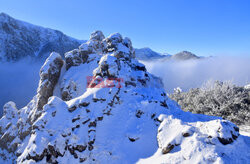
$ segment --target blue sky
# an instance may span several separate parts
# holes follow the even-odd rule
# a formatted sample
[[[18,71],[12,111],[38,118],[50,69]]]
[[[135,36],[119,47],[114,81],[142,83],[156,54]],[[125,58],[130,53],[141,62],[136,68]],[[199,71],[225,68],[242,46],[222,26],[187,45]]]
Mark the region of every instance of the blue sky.
[[[69,0],[4,0],[0,0],[0,12],[4,12],[16,18],[35,24],[63,31],[66,34],[79,39],[88,39],[91,32],[95,30],[102,30],[106,36],[112,33],[119,32],[124,36],[130,37],[133,43],[134,47],[149,47],[158,52],[166,52],[173,54],[183,50],[187,50],[202,56],[231,55],[241,55],[250,56],[250,0]]]

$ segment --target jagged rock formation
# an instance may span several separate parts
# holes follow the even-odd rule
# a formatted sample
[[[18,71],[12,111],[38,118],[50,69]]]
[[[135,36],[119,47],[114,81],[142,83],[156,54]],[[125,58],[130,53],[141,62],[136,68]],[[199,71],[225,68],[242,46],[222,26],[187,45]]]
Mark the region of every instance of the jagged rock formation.
[[[249,162],[250,145],[246,145],[243,137],[239,135],[239,130],[233,123],[214,117],[199,115],[183,112],[176,103],[167,97],[160,79],[147,72],[145,66],[136,60],[131,41],[117,33],[105,38],[101,31],[92,33],[89,41],[83,44],[79,48],[65,54],[65,62],[61,59],[57,53],[51,53],[41,70],[38,93],[28,105],[21,109],[16,109],[14,103],[6,103],[4,115],[0,120],[1,134],[0,142],[2,158],[19,163],[32,163],[36,162],[45,163],[118,163],[122,162],[127,163],[143,162],[156,163],[173,162],[177,163],[184,162],[192,162],[196,163],[208,161],[215,162],[239,161],[245,163]],[[236,147],[246,151],[243,153],[237,151]]]
[[[45,62],[40,71],[40,79],[39,86],[37,91],[38,95],[37,105],[37,109],[41,110],[43,106],[47,103],[49,97],[53,96],[53,94],[54,88],[58,81],[60,76],[61,69],[64,63],[64,62],[61,57],[58,53],[52,52]]]
[[[47,58],[51,51],[55,51],[63,55],[64,53],[77,47],[83,42],[67,36],[59,31],[41,27],[17,20],[4,13],[0,13],[0,43],[1,47],[0,52],[0,61],[17,61],[26,57]]]

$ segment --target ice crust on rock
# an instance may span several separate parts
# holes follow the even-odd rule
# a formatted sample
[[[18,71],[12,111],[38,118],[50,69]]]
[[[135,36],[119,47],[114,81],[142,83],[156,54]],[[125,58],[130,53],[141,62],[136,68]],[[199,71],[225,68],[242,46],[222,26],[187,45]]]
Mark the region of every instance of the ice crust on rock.
[[[250,149],[243,136],[239,135],[239,129],[232,123],[216,117],[194,114],[182,111],[176,103],[167,97],[160,79],[147,72],[146,68],[134,58],[134,51],[131,41],[117,33],[105,38],[99,30],[91,34],[90,40],[83,44],[79,48],[65,54],[65,61],[56,53],[52,53],[41,69],[38,91],[28,105],[21,109],[17,109],[14,103],[10,102],[5,105],[4,114],[0,120],[1,134],[0,143],[2,158],[14,163],[120,163],[201,163],[205,162],[216,163],[238,162],[245,163],[249,162]],[[111,80],[110,86],[102,86],[95,78],[100,78],[104,81]],[[88,85],[87,82],[89,76],[94,78]],[[117,79],[120,79],[120,86],[117,88]],[[239,153],[238,148],[245,151]]]

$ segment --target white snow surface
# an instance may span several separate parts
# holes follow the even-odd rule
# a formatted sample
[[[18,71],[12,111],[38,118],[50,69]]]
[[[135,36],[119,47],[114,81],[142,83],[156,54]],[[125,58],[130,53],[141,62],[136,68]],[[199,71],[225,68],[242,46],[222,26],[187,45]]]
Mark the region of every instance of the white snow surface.
[[[4,108],[4,114],[0,121],[0,148],[1,160],[7,163],[78,163],[84,162],[89,163],[250,163],[250,150],[249,137],[240,135],[238,127],[232,123],[221,118],[191,113],[182,111],[176,103],[167,97],[160,79],[147,72],[143,64],[139,63],[134,57],[131,41],[117,33],[106,38],[99,31],[92,34],[90,40],[76,50],[75,54],[88,55],[87,60],[81,63],[74,64],[68,68],[62,67],[60,77],[54,89],[54,93],[40,111],[36,107],[38,95],[34,96],[33,100],[28,105],[18,110],[13,102],[7,103]],[[87,87],[87,76],[101,77],[104,81],[112,77],[114,82],[112,87],[102,87],[98,84],[92,88]],[[48,70],[49,62],[59,55],[54,52],[41,69]],[[70,100],[64,100],[61,93],[65,91],[70,95]],[[92,47],[93,42],[100,44],[98,50],[92,51],[96,46]],[[117,87],[117,79],[122,79],[121,86]],[[89,50],[89,54],[83,53]],[[73,57],[69,54],[68,58]],[[93,79],[91,84],[95,83]]]
[[[244,86],[245,89],[249,89],[250,91],[250,84]]]

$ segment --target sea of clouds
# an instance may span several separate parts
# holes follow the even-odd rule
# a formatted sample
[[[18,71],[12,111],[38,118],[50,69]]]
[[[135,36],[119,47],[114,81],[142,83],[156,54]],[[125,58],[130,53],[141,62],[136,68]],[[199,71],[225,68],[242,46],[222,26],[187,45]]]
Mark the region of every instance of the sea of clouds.
[[[141,62],[145,64],[148,71],[162,78],[165,88],[168,93],[172,93],[175,87],[181,87],[183,91],[187,91],[191,88],[199,87],[205,82],[209,80],[215,80],[226,81],[231,80],[234,84],[241,85],[241,86],[250,83],[250,57],[214,57],[200,60],[178,61],[161,61]],[[0,63],[0,114],[1,114],[3,105],[9,101],[14,101],[19,109],[24,106],[32,99],[32,97],[36,94],[36,90],[38,86],[39,78],[39,71],[43,63],[24,59],[24,60],[18,62],[12,63]]]
[[[188,91],[191,88],[201,87],[205,83],[208,81],[218,80],[223,81],[230,81],[234,84],[242,86],[250,83],[250,57],[229,57],[224,56],[220,57],[216,57],[206,58],[198,60],[176,61],[171,60],[162,62],[162,61],[141,62],[146,65],[147,70],[151,73],[155,74],[157,76],[162,78],[165,88],[168,93],[172,93],[174,88],[179,87],[184,91]]]
[[[18,108],[20,108],[26,105],[32,98],[35,95],[39,80],[39,71],[42,64],[41,62],[29,60],[30,59],[25,59],[18,62],[12,63],[0,63],[0,113],[2,113],[2,109],[4,104],[9,101],[14,101],[16,104]]]

